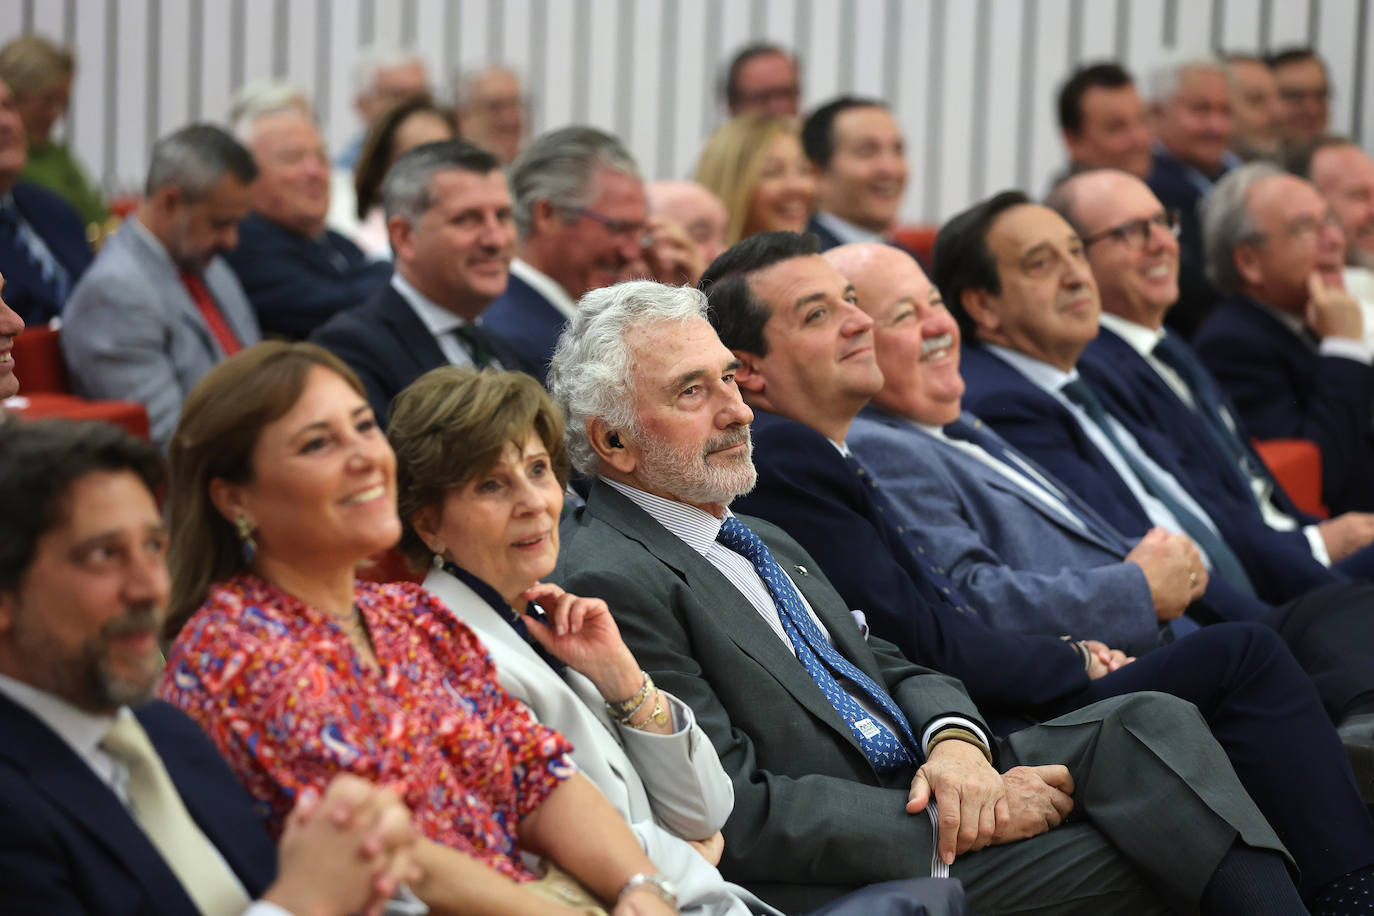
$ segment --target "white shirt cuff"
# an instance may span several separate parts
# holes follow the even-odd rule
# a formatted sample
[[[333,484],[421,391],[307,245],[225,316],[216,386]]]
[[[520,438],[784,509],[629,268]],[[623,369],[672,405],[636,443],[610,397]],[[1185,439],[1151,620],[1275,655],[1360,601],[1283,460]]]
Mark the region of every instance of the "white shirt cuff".
[[[281,907],[273,903],[264,901],[259,901],[254,903],[244,912],[243,916],[293,916],[295,915]]]
[[[1321,340],[1318,347],[1319,354],[1325,356],[1345,358],[1368,365],[1374,364],[1374,352],[1367,343],[1362,340],[1337,337],[1329,337]]]
[[[920,743],[923,755],[928,755],[929,740],[939,731],[948,727],[957,727],[965,729],[976,735],[991,752],[992,746],[987,735],[979,726],[972,721],[964,717],[951,715],[937,718],[925,729],[920,738]]]
[[[1312,555],[1318,562],[1327,567],[1331,566],[1331,559],[1326,545],[1317,525],[1304,526],[1302,530],[1310,545]]]

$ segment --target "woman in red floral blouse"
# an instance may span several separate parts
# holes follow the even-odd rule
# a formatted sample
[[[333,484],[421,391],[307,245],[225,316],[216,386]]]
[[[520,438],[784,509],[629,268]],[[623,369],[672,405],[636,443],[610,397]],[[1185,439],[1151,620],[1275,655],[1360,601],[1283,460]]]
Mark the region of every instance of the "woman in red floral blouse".
[[[352,373],[332,355],[314,345],[268,342],[248,349],[214,368],[189,396],[171,446],[169,502],[173,588],[169,630],[175,637],[158,693],[197,719],[253,794],[268,804],[277,827],[303,787],[323,788],[335,774],[346,771],[394,788],[412,810],[424,842],[418,858],[427,876],[414,890],[436,912],[460,912],[488,905],[514,912],[569,912],[519,887],[535,878],[521,851],[551,859],[619,913],[671,912],[657,882],[633,877],[656,872],[623,821],[569,761],[567,740],[537,723],[499,685],[484,648],[468,628],[426,591],[407,584],[377,585],[354,581],[356,564],[395,542],[401,533],[395,507],[394,458]],[[495,872],[472,867],[474,858]]]

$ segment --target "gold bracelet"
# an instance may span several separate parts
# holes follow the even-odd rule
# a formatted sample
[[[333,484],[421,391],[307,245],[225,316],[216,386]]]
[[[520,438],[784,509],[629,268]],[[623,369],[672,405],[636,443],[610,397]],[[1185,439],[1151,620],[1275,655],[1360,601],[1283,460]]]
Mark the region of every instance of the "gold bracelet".
[[[646,671],[642,671],[644,681],[639,691],[627,700],[619,702],[606,702],[606,709],[611,718],[620,722],[625,722],[638,711],[645,702],[650,692],[654,687],[652,679]]]
[[[656,690],[653,711],[642,721],[637,724],[628,718],[624,722],[628,727],[638,730],[646,730],[651,722],[662,727],[669,723],[669,715],[663,704],[661,691]]]

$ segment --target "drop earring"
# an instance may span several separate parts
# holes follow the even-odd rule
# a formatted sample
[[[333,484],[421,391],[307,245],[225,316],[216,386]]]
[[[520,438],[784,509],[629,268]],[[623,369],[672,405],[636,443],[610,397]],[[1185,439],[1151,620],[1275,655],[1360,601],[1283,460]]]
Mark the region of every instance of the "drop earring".
[[[234,524],[241,543],[242,556],[245,566],[251,566],[257,551],[257,546],[253,537],[254,527],[246,515],[240,514],[235,517]]]

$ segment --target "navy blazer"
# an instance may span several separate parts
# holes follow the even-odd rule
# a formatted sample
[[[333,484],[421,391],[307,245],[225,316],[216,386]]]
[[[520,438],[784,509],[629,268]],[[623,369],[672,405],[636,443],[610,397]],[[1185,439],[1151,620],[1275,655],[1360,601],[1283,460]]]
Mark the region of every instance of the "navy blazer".
[[[523,363],[538,369],[536,377],[544,380],[552,355],[566,323],[566,317],[541,294],[512,272],[505,292],[483,312],[482,321],[485,328],[504,339],[509,348],[520,355]]]
[[[378,422],[384,427],[388,423],[391,400],[419,376],[448,362],[434,337],[406,300],[389,283],[370,300],[361,306],[341,312],[311,334],[310,340],[323,346],[343,359],[360,378]],[[504,368],[535,374],[530,366],[502,340],[495,335],[483,333],[484,324],[477,329]]]
[[[16,209],[44,242],[53,256],[68,272],[67,294],[72,290],[92,260],[83,222],[78,212],[62,198],[43,187],[20,180],[13,187],[11,192]],[[0,246],[0,271],[5,281],[3,296],[5,302],[31,326],[43,324],[60,313],[66,297],[59,299],[55,285],[43,280],[41,273],[30,260],[27,250],[19,239],[7,232]]]
[[[96,913],[112,916],[200,916],[198,911],[154,845],[113,792],[63,740],[29,712],[0,695],[0,841],[0,895],[5,913],[81,916]],[[207,737],[193,721],[172,706],[155,700],[136,711],[190,814],[255,899],[276,877],[276,852],[259,811]]]
[[[1238,294],[1220,303],[1194,340],[1194,349],[1232,399],[1249,433],[1257,438],[1299,438],[1315,441],[1322,453],[1322,500],[1334,514],[1353,510],[1374,511],[1374,429],[1370,428],[1374,407],[1374,369],[1350,358],[1320,356],[1315,347],[1294,333],[1252,299]]]
[[[386,284],[393,270],[390,262],[369,261],[351,240],[327,228],[322,240],[314,240],[291,231],[252,212],[238,226],[238,246],[223,257],[234,270],[253,307],[263,333],[302,340],[334,314],[366,302]]]
[[[820,251],[826,251],[839,246],[844,243],[832,232],[813,216],[808,219],[804,232],[817,235],[820,245]]]
[[[1179,214],[1180,236],[1179,298],[1166,316],[1166,322],[1185,338],[1191,338],[1221,295],[1207,278],[1198,207],[1204,193],[1189,179],[1190,168],[1179,161],[1157,144],[1152,159],[1151,171],[1145,181],[1166,209],[1176,210]]]
[[[960,367],[967,386],[963,401],[965,408],[978,415],[1008,441],[1074,489],[1126,536],[1139,539],[1153,526],[1146,512],[1106,457],[1093,444],[1068,408],[1001,359],[978,346],[965,346]],[[1261,600],[1271,602],[1285,601],[1341,579],[1313,559],[1304,539],[1300,550],[1271,538],[1252,501],[1248,511],[1224,499],[1224,494],[1202,492],[1188,474],[1166,432],[1125,424],[1148,455],[1179,482],[1211,516],[1223,538],[1241,561]],[[1219,576],[1213,576],[1207,592],[1207,602],[1227,619],[1258,619],[1269,609],[1229,588]]]
[[[958,678],[1000,733],[1009,720],[1007,714],[1032,715],[1089,684],[1080,656],[1057,637],[1005,632],[990,628],[974,614],[955,610],[966,602],[956,594],[942,596],[914,558],[901,530],[880,512],[869,487],[823,435],[799,423],[756,409],[752,428],[758,484],[751,493],[734,501],[735,510],[767,519],[787,531],[815,559],[845,601],[864,612],[873,633],[896,644],[912,661]]]

